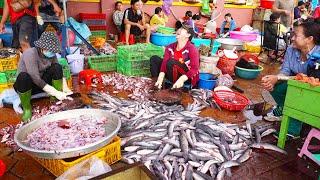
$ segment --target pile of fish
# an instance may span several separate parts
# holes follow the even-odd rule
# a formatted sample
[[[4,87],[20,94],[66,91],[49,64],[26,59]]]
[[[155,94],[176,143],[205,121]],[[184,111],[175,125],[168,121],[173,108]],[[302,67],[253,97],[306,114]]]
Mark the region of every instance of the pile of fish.
[[[17,151],[22,151],[21,148],[18,147],[14,140],[14,135],[17,130],[23,125],[23,122],[20,123],[16,125],[13,125],[7,124],[7,126],[1,129],[0,130],[1,143],[5,143],[8,148],[9,146],[12,150]]]
[[[84,146],[91,143],[96,142],[102,138],[106,136],[105,129],[105,125],[107,122],[107,118],[99,118],[91,116],[81,116],[75,119],[69,120],[68,119],[51,122],[47,122],[40,127],[36,129],[31,133],[27,135],[27,139],[26,142],[33,148],[40,150],[62,150],[70,148],[74,148]]]
[[[119,135],[122,139],[121,143],[123,151],[123,161],[130,164],[141,160],[159,179],[222,179],[226,174],[231,177],[231,167],[238,166],[250,158],[252,152],[252,148],[257,148],[277,151],[286,154],[286,152],[271,144],[261,143],[261,138],[273,132],[273,129],[260,129],[254,128],[254,135],[252,132],[250,122],[244,128],[237,125],[222,123],[213,119],[200,117],[198,115],[200,111],[187,111],[183,106],[179,105],[168,106],[154,102],[148,101],[138,102],[115,98],[105,93],[99,93],[93,92],[89,94],[96,106],[119,114],[122,121],[122,126]]]
[[[120,91],[127,91],[131,93],[127,96],[131,98],[131,99],[138,100],[138,101],[145,100],[149,98],[149,93],[153,87],[153,83],[151,79],[150,78],[142,77],[129,77],[121,74],[115,73],[111,73],[113,74],[107,74],[102,76],[103,82],[104,85],[108,85],[113,86],[114,90],[115,90],[114,93],[118,93]]]
[[[193,103],[188,105],[186,109],[189,111],[193,111],[198,110],[196,111],[202,110],[207,107],[214,108],[218,108],[220,111],[221,109],[219,105],[218,105],[212,97],[212,92],[211,90],[201,89],[192,89],[190,92],[190,94],[193,98]]]
[[[108,43],[104,43],[106,44],[101,48],[99,48],[96,50],[100,53],[108,55],[115,54],[117,53],[117,50]],[[86,56],[91,56],[96,55],[92,50],[88,49],[89,48],[85,45],[84,44],[81,48],[81,52],[83,52],[80,54],[84,54]]]
[[[82,101],[80,97],[78,98],[72,98],[72,100],[68,100],[58,101],[56,103],[40,108],[39,106],[33,107],[32,112],[32,116],[31,120],[37,119],[43,116],[51,114],[62,111],[74,109],[83,108],[85,105]]]

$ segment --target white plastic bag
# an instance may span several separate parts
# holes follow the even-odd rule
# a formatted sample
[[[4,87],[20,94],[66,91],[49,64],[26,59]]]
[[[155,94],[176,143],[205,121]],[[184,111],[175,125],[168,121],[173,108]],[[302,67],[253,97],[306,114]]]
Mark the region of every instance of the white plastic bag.
[[[3,91],[0,95],[0,108],[3,107],[3,103],[12,104],[13,106],[14,111],[17,113],[22,114],[23,112],[23,111],[20,106],[21,101],[20,100],[19,96],[13,88],[9,88],[11,89],[7,89]]]
[[[108,172],[112,170],[110,166],[105,162],[95,156],[92,157],[77,164],[69,169],[56,179],[57,180],[84,180],[95,177]]]

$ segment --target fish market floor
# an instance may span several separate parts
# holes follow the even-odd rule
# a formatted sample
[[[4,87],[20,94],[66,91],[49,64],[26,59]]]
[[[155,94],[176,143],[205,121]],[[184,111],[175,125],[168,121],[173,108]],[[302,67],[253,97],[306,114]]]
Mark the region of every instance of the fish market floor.
[[[313,162],[308,159],[297,157],[298,149],[302,147],[303,141],[302,139],[287,142],[286,148],[288,156],[268,151],[254,150],[253,157],[239,167],[232,168],[233,177],[225,177],[225,179],[315,179],[319,176],[320,168]],[[23,152],[14,152],[2,143],[0,143],[0,159],[3,160],[7,167],[7,170],[2,179],[39,179],[43,180],[48,179],[54,179],[55,177],[34,160],[34,159]],[[255,80],[248,81],[248,80],[237,79],[236,84],[240,87],[245,90],[245,94],[251,101],[258,102],[262,100],[260,94],[261,90],[260,81],[262,76],[266,74],[276,74],[279,70],[279,64],[275,64],[271,65],[264,65],[265,71]],[[240,123],[246,119],[242,113],[238,113],[223,111],[222,112],[212,109],[206,109],[200,114],[203,116],[210,116],[221,121],[225,122]],[[13,125],[20,122],[20,118],[11,108],[0,108],[0,129],[7,126],[9,124]],[[88,90],[86,87],[78,86],[76,78],[73,82],[75,91],[85,94]],[[262,140],[276,145],[276,139],[270,136]],[[191,101],[191,98],[184,94],[182,102],[184,105]],[[45,108],[47,99],[34,103]],[[125,166],[123,163],[117,163],[111,167],[114,169]],[[259,124],[265,125],[266,123],[259,120]],[[120,93],[120,96],[126,96],[126,93]],[[90,102],[87,98],[83,100]]]

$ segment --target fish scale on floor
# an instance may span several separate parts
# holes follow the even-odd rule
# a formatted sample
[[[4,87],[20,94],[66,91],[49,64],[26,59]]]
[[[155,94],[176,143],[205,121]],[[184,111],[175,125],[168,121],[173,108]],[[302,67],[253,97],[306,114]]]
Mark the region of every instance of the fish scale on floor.
[[[141,161],[160,179],[221,179],[226,175],[231,176],[231,167],[239,166],[250,158],[253,148],[271,150],[286,154],[284,150],[280,149],[276,146],[264,143],[260,143],[260,139],[273,131],[269,129],[262,129],[254,128],[252,134],[250,123],[243,127],[232,124],[226,124],[210,118],[199,117],[201,110],[197,108],[185,108],[180,105],[169,106],[151,101],[145,100],[141,102],[127,100],[114,97],[106,93],[91,92],[87,95],[93,99],[94,106],[114,112],[118,114],[122,122],[122,127],[118,135],[122,138],[121,144],[123,155],[122,161],[129,164],[139,161]],[[208,95],[200,99],[207,99]]]

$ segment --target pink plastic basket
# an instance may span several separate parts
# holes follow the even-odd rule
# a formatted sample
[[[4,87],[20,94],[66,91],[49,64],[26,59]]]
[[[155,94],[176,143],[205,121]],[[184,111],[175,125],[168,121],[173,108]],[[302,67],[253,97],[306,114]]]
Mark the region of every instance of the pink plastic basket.
[[[245,41],[253,41],[257,39],[257,35],[259,34],[250,32],[235,31],[231,31],[230,33],[230,37],[233,39],[237,39]]]

